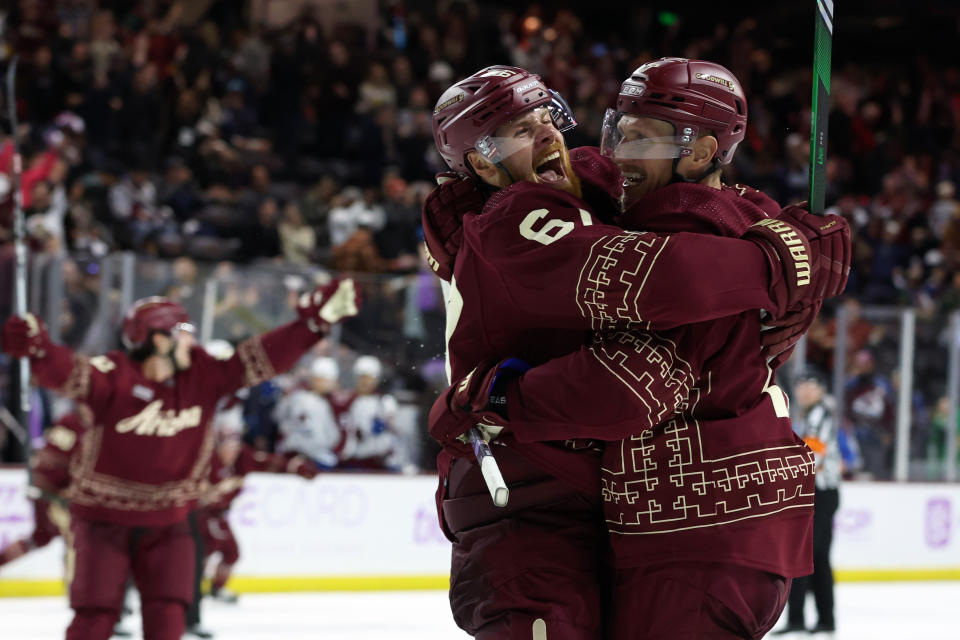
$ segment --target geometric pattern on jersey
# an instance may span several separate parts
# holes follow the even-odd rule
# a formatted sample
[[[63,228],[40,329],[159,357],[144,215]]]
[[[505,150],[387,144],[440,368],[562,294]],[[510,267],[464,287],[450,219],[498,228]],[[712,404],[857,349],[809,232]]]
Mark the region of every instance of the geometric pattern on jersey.
[[[602,365],[626,387],[645,407],[645,416],[639,408],[633,417],[638,423],[650,426],[658,425],[676,412],[678,407],[683,405],[696,381],[691,365],[677,354],[677,347],[674,342],[653,333],[634,330],[630,332],[622,331],[594,333],[590,351]]]
[[[591,319],[591,329],[598,330],[610,327],[618,320],[627,320],[631,323],[644,323],[648,328],[649,324],[639,313],[638,299],[648,276],[659,255],[669,240],[650,233],[625,233],[602,237],[593,246],[581,272],[577,290],[577,303],[584,316]],[[610,292],[611,284],[617,281],[627,286],[621,291],[617,288]]]
[[[617,443],[609,443],[602,471],[602,490],[608,527],[611,533],[630,535],[658,534],[728,524],[799,508],[813,507],[815,462],[813,452],[802,443],[753,449],[744,448],[717,458],[706,456],[704,429],[715,429],[705,438],[715,442],[725,435],[716,431],[723,421],[701,422],[691,417],[690,406],[682,406],[674,416],[663,424]],[[776,420],[771,399],[766,397],[753,411],[766,411],[772,420]],[[692,389],[691,397],[699,399],[701,389]]]

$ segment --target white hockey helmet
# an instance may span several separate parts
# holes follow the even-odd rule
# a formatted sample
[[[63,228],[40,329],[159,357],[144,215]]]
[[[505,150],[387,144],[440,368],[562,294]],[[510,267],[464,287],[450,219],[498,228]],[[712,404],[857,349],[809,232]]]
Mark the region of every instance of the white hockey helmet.
[[[328,380],[337,381],[339,377],[339,367],[335,359],[328,357],[318,357],[311,363],[310,370],[311,377],[324,379]]]
[[[217,438],[219,442],[230,441],[238,441],[242,438],[244,430],[244,421],[241,407],[238,405],[228,409],[219,411],[215,415],[213,420],[214,430]]]
[[[355,376],[369,376],[379,380],[382,372],[382,366],[380,362],[376,357],[367,355],[359,357],[354,363],[353,372]]]

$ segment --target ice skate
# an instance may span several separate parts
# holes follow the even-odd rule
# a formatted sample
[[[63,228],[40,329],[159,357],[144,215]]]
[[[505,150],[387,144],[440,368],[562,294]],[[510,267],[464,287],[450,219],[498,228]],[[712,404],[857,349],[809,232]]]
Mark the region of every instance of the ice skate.
[[[236,604],[238,600],[238,595],[231,590],[224,587],[211,589],[209,596],[214,600],[230,604]]]
[[[205,639],[210,639],[214,637],[214,633],[204,628],[198,624],[188,626],[181,640],[192,640],[196,638]]]

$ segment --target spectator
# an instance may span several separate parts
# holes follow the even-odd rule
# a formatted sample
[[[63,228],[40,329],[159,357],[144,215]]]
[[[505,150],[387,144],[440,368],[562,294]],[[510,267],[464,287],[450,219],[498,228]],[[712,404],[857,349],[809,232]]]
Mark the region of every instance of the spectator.
[[[316,247],[316,236],[313,228],[307,225],[304,220],[299,207],[296,202],[288,202],[284,208],[283,216],[278,228],[282,254],[285,260],[290,263],[303,265],[310,264],[312,256]]]
[[[110,188],[109,195],[110,209],[115,222],[134,248],[143,248],[148,239],[164,231],[174,229],[170,209],[161,209],[157,197],[157,189],[146,167],[142,165],[133,168],[116,184]]]
[[[894,390],[890,380],[876,372],[873,353],[865,349],[855,353],[851,369],[851,375],[847,382],[844,395],[847,406],[845,415],[851,421],[863,461],[864,470],[871,478],[880,480],[889,479],[892,474],[892,458],[895,422],[894,405]]]
[[[332,247],[335,248],[343,244],[362,226],[377,231],[385,225],[385,214],[381,206],[371,202],[372,198],[366,195],[357,187],[347,187],[333,199],[328,221],[329,233]]]

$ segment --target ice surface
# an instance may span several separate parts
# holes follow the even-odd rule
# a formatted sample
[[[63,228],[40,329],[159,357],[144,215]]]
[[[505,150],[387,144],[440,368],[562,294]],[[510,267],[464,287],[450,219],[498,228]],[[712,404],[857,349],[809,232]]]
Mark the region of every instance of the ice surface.
[[[446,593],[439,591],[387,592],[284,594],[244,594],[237,605],[204,601],[203,624],[216,633],[215,640],[385,640],[451,640],[468,637],[457,629],[450,616]],[[837,588],[837,640],[955,640],[960,637],[960,582],[924,583],[840,583]],[[71,615],[64,598],[0,598],[0,637],[4,640],[61,640]],[[808,603],[808,625],[816,622],[811,599]],[[131,630],[140,630],[136,613],[128,620]],[[805,633],[796,638],[814,638]]]

